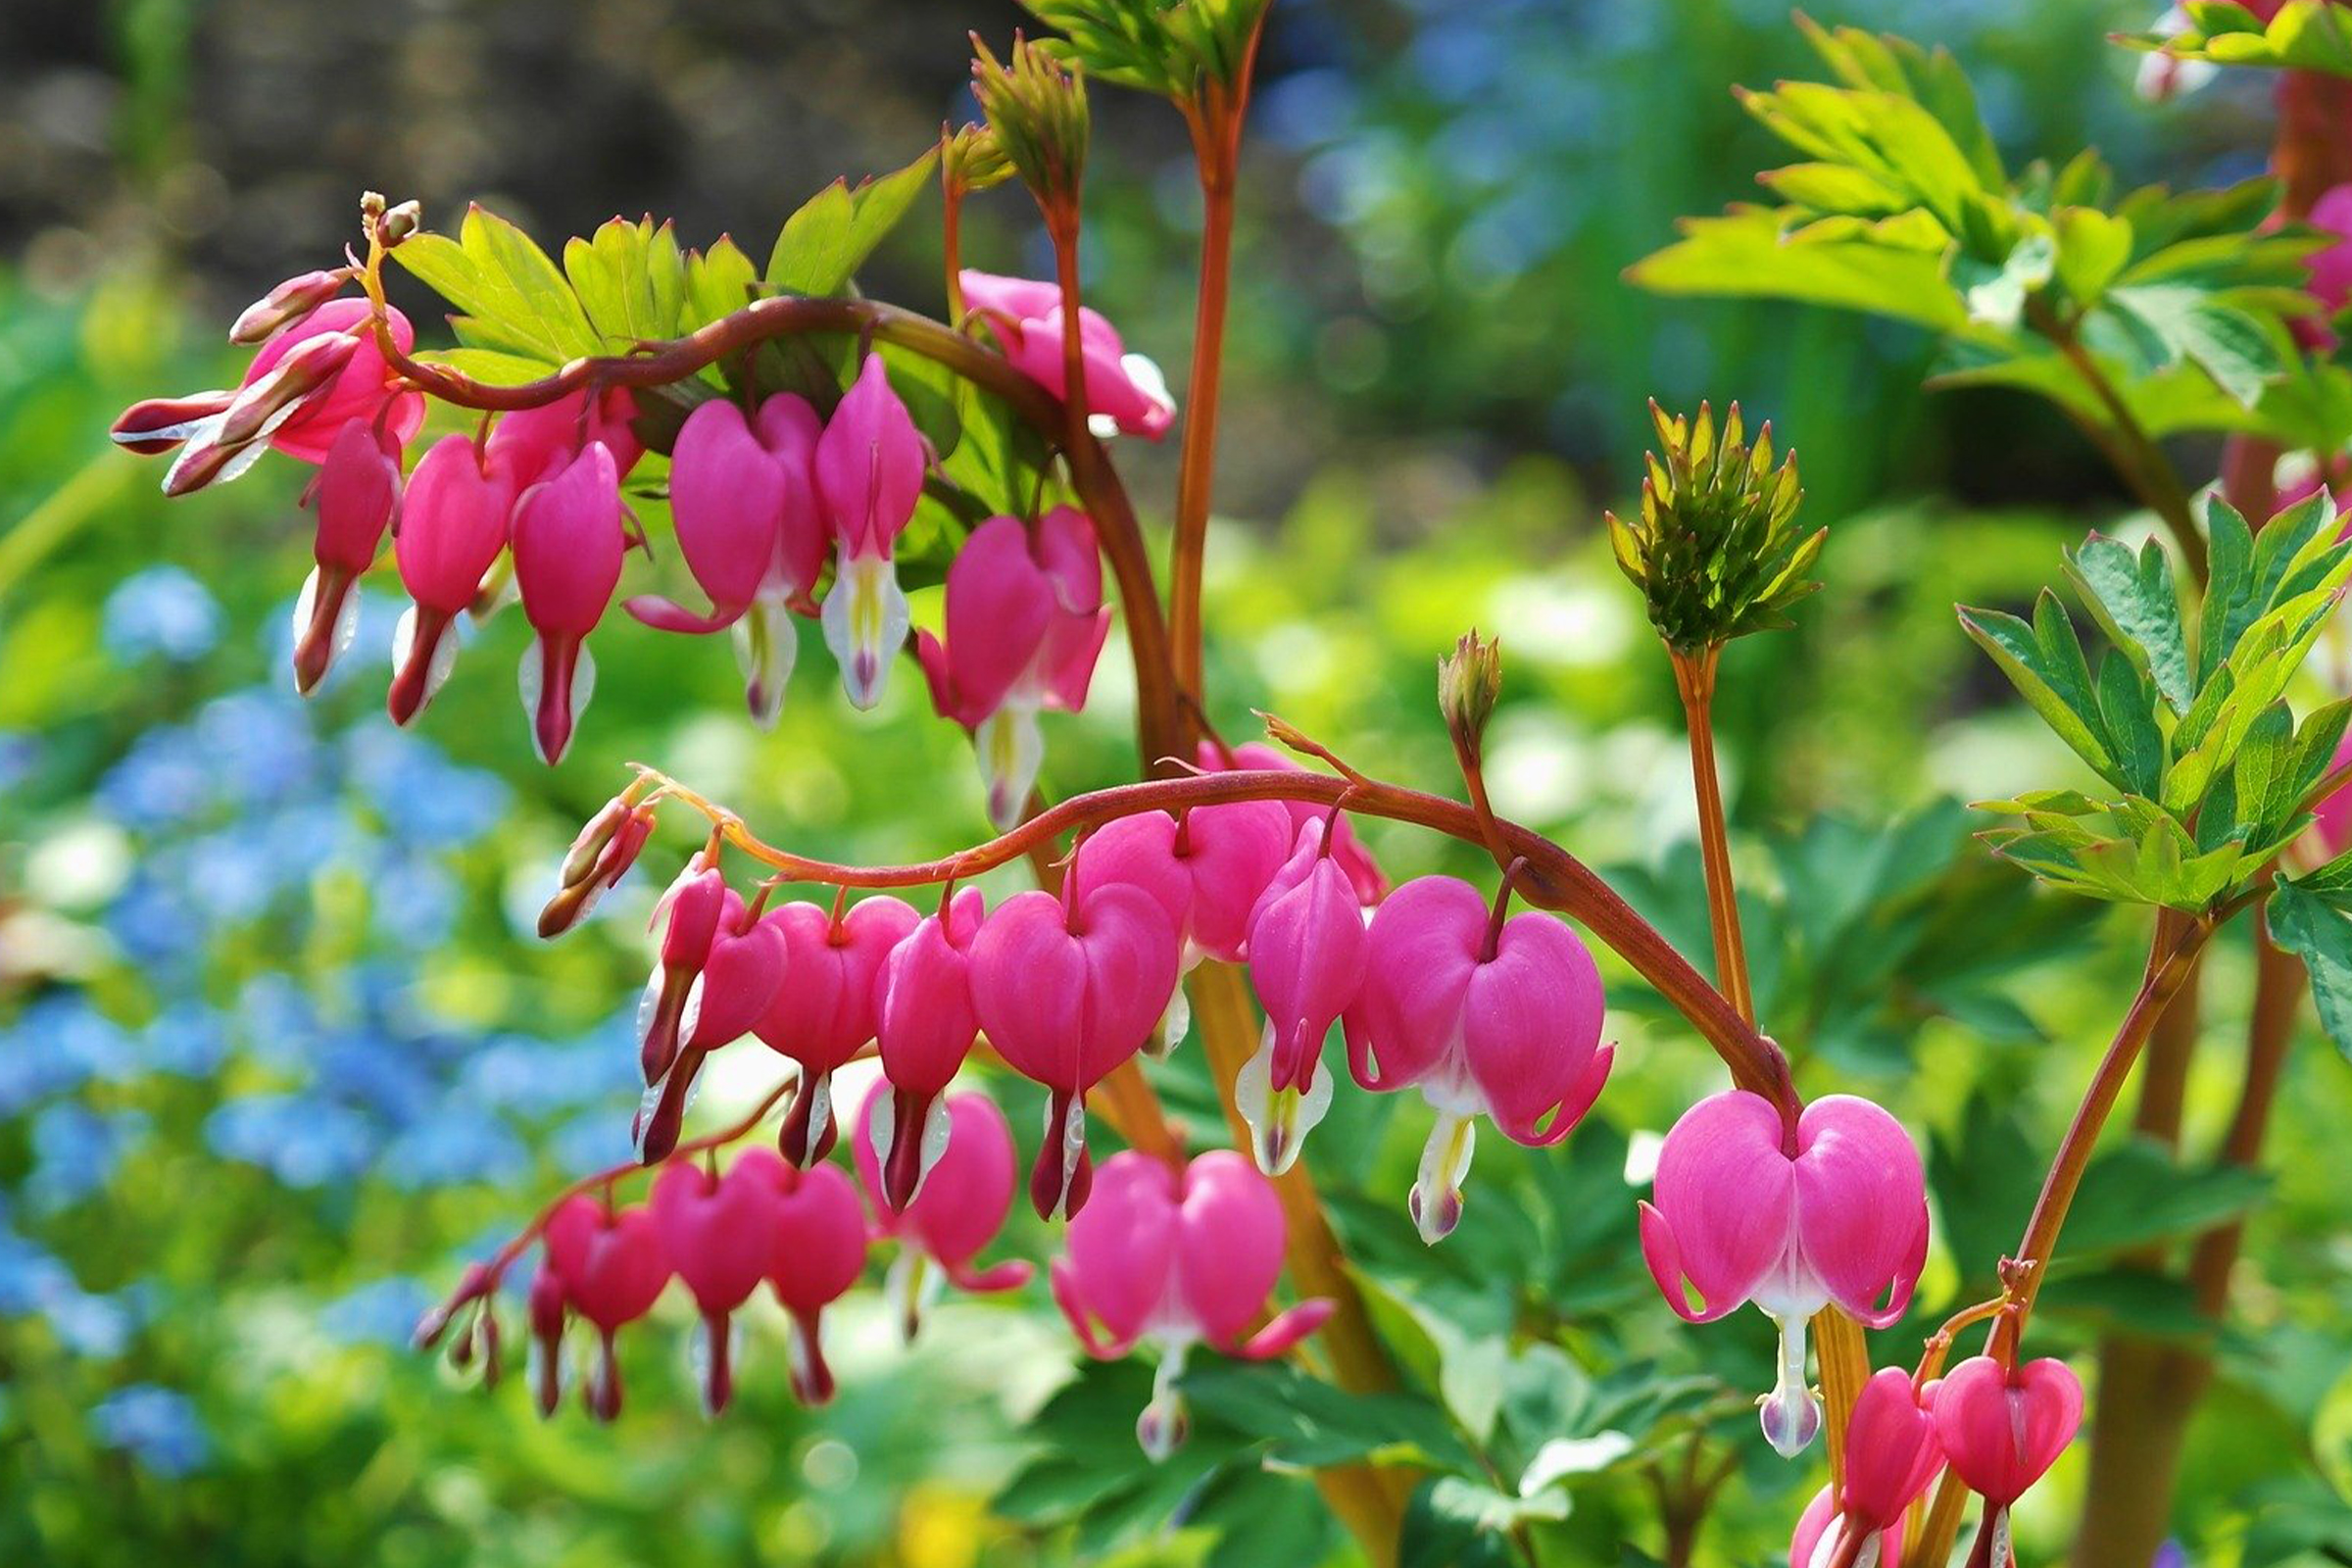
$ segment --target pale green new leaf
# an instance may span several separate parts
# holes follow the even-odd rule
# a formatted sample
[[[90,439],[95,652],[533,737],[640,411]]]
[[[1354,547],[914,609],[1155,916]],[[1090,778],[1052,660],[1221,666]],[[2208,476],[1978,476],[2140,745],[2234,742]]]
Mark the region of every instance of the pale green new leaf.
[[[840,293],[865,260],[905,216],[927,185],[939,153],[932,147],[906,168],[853,187],[838,179],[794,213],[782,227],[765,269],[765,282],[776,288],[801,295],[823,296]]]

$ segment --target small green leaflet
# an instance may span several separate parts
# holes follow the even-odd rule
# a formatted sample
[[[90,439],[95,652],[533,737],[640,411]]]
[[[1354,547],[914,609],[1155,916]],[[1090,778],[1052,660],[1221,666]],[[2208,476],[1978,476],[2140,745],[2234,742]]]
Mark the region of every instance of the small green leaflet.
[[[852,186],[838,179],[799,209],[785,222],[768,259],[763,278],[769,286],[808,297],[839,294],[873,251],[902,220],[927,185],[939,153],[933,147],[900,171]]]
[[[2346,891],[2318,891],[2294,881],[2282,880],[2276,885],[2268,902],[2267,920],[2272,941],[2303,960],[2310,978],[2313,997],[2323,1027],[2341,1052],[2352,1057],[2352,921],[2345,913]]]

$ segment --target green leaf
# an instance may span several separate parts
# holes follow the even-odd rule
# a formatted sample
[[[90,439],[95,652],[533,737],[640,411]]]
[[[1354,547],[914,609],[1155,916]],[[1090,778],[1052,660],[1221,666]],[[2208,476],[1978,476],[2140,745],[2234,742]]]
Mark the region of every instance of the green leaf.
[[[2166,763],[2165,741],[2155,717],[2156,697],[2138,669],[2126,658],[2117,653],[2102,660],[2098,677],[2098,707],[2124,785],[2134,794],[2152,797],[2159,794]]]
[[[568,240],[564,250],[564,271],[591,324],[604,336],[606,352],[625,352],[637,342],[664,340],[675,334],[686,287],[685,264],[669,223],[656,227],[649,220],[633,222],[616,218],[600,226],[592,238]]]
[[[1743,207],[1720,217],[1687,219],[1681,221],[1682,239],[1630,268],[1626,275],[1635,284],[1663,294],[1780,298],[1861,311],[1918,323],[1940,331],[1965,327],[1968,312],[1944,276],[1940,259],[1933,253],[1898,249],[1852,237],[1811,237],[1786,232],[1781,216],[1760,207]]]
[[[436,234],[415,234],[390,253],[409,270],[466,315],[460,333],[471,346],[489,348],[550,367],[602,352],[604,344],[582,309],[573,288],[552,260],[518,227],[476,205],[468,208],[457,241]]]
[[[680,326],[686,329],[698,328],[740,311],[755,298],[759,277],[757,269],[730,237],[722,236],[705,252],[690,254],[686,265],[686,293]]]
[[[769,285],[793,293],[819,297],[839,293],[879,244],[902,220],[926,186],[938,155],[933,147],[905,168],[851,188],[844,179],[834,181],[787,219],[771,252],[763,276]]]
[[[2058,280],[2079,303],[2094,305],[2131,258],[2132,231],[2129,220],[2089,206],[2062,207],[2053,216],[2058,247],[2056,273]]]
[[[2099,1153],[2088,1165],[2067,1220],[2068,1252],[2081,1253],[2118,1250],[2196,1233],[2243,1215],[2266,1200],[2273,1183],[2267,1173],[2241,1165],[2222,1164],[2185,1169],[2162,1143],[2136,1136]]]
[[[2272,942],[2304,960],[2321,1024],[2339,1051],[2352,1057],[2352,922],[2327,895],[2286,879],[2276,884],[2268,901],[2266,918]]]
[[[2005,612],[1960,609],[1959,617],[1964,630],[1994,660],[2034,711],[2080,756],[2104,776],[2115,778],[2115,760],[2104,738],[2082,653],[2052,594],[2045,590],[2036,603],[2034,626]]]
[[[1470,1472],[1477,1470],[1477,1459],[1463,1446],[1442,1409],[1423,1397],[1399,1393],[1352,1395],[1283,1364],[1243,1365],[1218,1364],[1188,1371],[1180,1386],[1199,1410],[1231,1427],[1269,1440],[1268,1457],[1277,1462],[1314,1469],[1356,1461],[1422,1464]]]
[[[2156,540],[2148,540],[2136,556],[2118,540],[2094,533],[2067,557],[2069,573],[2109,637],[2151,676],[2160,695],[2176,713],[2183,711],[2195,696],[2179,593],[2169,556]]]

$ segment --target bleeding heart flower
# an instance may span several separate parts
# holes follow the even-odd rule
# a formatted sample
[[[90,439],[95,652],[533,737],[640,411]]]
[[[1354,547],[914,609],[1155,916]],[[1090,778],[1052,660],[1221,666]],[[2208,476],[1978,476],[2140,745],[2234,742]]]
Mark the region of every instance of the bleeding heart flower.
[[[1075,508],[1055,507],[1031,529],[1015,517],[994,516],[975,528],[947,570],[945,644],[927,631],[917,634],[917,650],[938,712],[970,730],[988,791],[988,814],[1000,829],[1010,829],[1020,818],[1045,754],[1037,713],[1045,708],[1081,710],[1110,620],[1102,601],[1101,567],[1093,523]]]
[[[782,1184],[773,1168],[782,1161],[764,1148],[748,1149],[722,1176],[690,1159],[666,1163],[653,1184],[649,1204],[675,1273],[693,1295],[702,1315],[705,1413],[715,1415],[729,1404],[733,1383],[730,1315],[748,1300],[774,1262]]]
[[[806,1404],[821,1404],[831,1399],[836,1385],[822,1351],[820,1311],[855,1285],[862,1272],[867,1243],[864,1215],[852,1180],[835,1166],[820,1163],[803,1171],[779,1159],[760,1165],[779,1194],[774,1250],[767,1274],[771,1287],[791,1318],[791,1375],[795,1395]]]
[[[1770,1100],[1734,1089],[1700,1102],[1682,1116],[1665,1138],[1651,1203],[1642,1205],[1641,1233],[1645,1259],[1669,1305],[1689,1322],[1709,1322],[1751,1300],[1780,1326],[1779,1381],[1761,1405],[1766,1436],[1785,1456],[1800,1451],[1819,1430],[1820,1410],[1805,1385],[1804,1332],[1809,1318],[1833,1301],[1870,1327],[1885,1327],[1902,1316],[1925,1259],[1928,1234],[1924,1177],[1916,1150],[1895,1119],[1871,1102],[1848,1096],[1829,1096],[1807,1106],[1791,1130]],[[1686,1281],[1703,1302],[1694,1308],[1685,1299]]]
[[[546,1266],[562,1284],[565,1304],[600,1332],[599,1363],[586,1395],[589,1411],[599,1420],[611,1421],[621,1408],[622,1392],[613,1340],[618,1329],[649,1313],[671,1275],[670,1263],[652,1213],[642,1206],[613,1210],[593,1197],[576,1194],[554,1212],[543,1231]]]
[[[880,702],[891,661],[906,640],[909,624],[907,602],[898,583],[892,554],[896,539],[913,515],[930,460],[930,451],[890,382],[881,356],[870,353],[816,442],[813,469],[819,508],[837,548],[836,577],[820,612],[826,640],[842,672],[846,691],[854,707],[870,709]]]
[[[1045,1140],[1031,1173],[1030,1196],[1039,1214],[1076,1213],[1085,1202],[1093,1174],[1085,1141],[1083,1096],[1102,1078],[1134,1055],[1150,1038],[1176,981],[1180,947],[1174,923],[1160,905],[1138,888],[1116,884],[1093,888],[1074,898],[1067,882],[1062,897],[1037,890],[1014,895],[989,916],[972,948],[971,990],[981,1028],[1009,1066],[1051,1090]]]
[[[2009,1525],[2009,1508],[2046,1473],[2077,1436],[2083,1412],[2083,1393],[2078,1377],[2064,1361],[2045,1357],[2011,1368],[1981,1354],[1958,1363],[1930,1389],[1928,1398],[1937,1436],[1951,1469],[1970,1489],[1986,1498],[1986,1514],[1975,1561],[1990,1568],[2007,1568],[2014,1560]]]
[[[746,923],[746,909],[740,898],[731,891],[724,894],[719,920],[675,1024],[678,1042],[667,1065],[649,1083],[635,1130],[641,1159],[662,1158],[674,1148],[703,1066],[710,1054],[751,1032],[768,1010],[786,978],[787,949],[783,930],[762,920]]]
[[[1788,1568],[1829,1568],[1841,1539],[1840,1532],[1832,1528],[1839,1519],[1834,1487],[1825,1486],[1814,1495],[1799,1518],[1789,1544]],[[1908,1523],[1907,1515],[1901,1525],[1878,1533],[1859,1549],[1854,1568],[1901,1568],[1903,1540]]]
[[[1389,885],[1378,863],[1358,840],[1349,822],[1343,816],[1336,821],[1331,853],[1348,874],[1361,902],[1368,906],[1380,903]],[[1212,741],[1201,742],[1195,760],[1203,772],[1269,769],[1302,772],[1310,771],[1269,743],[1250,742],[1223,751]],[[1331,814],[1329,806],[1308,801],[1288,800],[1280,803],[1293,818],[1292,841],[1298,832]]]
[[[454,618],[468,607],[506,543],[514,491],[505,469],[487,466],[469,437],[453,433],[429,448],[409,478],[394,551],[402,579],[415,603],[400,620],[393,643],[394,677],[387,702],[394,722],[405,724],[422,709],[446,678],[457,650],[449,635]]]
[[[1575,931],[1549,915],[1530,910],[1502,920],[1477,889],[1455,878],[1435,876],[1408,881],[1381,905],[1368,927],[1364,989],[1346,1016],[1350,1071],[1360,1086],[1383,1093],[1415,1086],[1437,1113],[1412,1193],[1411,1211],[1425,1242],[1449,1234],[1462,1212],[1462,1183],[1474,1152],[1475,1118],[1484,1113],[1513,1141],[1539,1148],[1566,1138],[1597,1098],[1613,1063],[1613,1048],[1601,1044],[1605,1000],[1597,967]]]
[[[1090,426],[1100,439],[1123,432],[1159,440],[1174,422],[1175,407],[1158,367],[1145,356],[1126,353],[1118,333],[1102,316],[1082,305],[1080,312],[1083,382]],[[1064,312],[1060,288],[1054,282],[1012,278],[965,269],[957,279],[969,310],[988,320],[1012,364],[1058,397],[1066,396],[1067,370],[1063,341]]]
[[[1333,1303],[1319,1298],[1300,1302],[1245,1339],[1280,1276],[1287,1234],[1281,1204],[1271,1183],[1237,1152],[1216,1150],[1199,1156],[1181,1173],[1144,1152],[1129,1151],[1103,1162],[1091,1202],[1070,1221],[1066,1252],[1053,1261],[1050,1278],[1055,1299],[1088,1353],[1106,1359],[1121,1356],[1146,1340],[1161,1350],[1152,1398],[1138,1420],[1138,1441],[1154,1461],[1166,1457],[1185,1437],[1186,1419],[1176,1385],[1191,1348],[1204,1343],[1237,1357],[1259,1360],[1284,1353],[1328,1318]]]
[[[891,1094],[891,1112],[862,1134],[879,1152],[879,1177],[868,1178],[869,1189],[894,1211],[908,1207],[951,1142],[951,1114],[940,1099],[974,1044],[979,1025],[970,986],[970,953],[985,919],[985,900],[979,889],[965,887],[933,915],[925,917],[889,954],[876,979],[877,1044]]]
[[[645,450],[632,429],[636,412],[633,394],[626,388],[605,388],[592,403],[585,387],[546,404],[502,415],[486,441],[490,461],[505,467],[519,490],[554,477],[594,443],[606,446],[618,478],[626,478]]]
[[[918,913],[902,900],[885,896],[863,900],[837,921],[831,910],[809,903],[790,903],[771,909],[764,917],[784,938],[789,983],[781,987],[754,1030],[766,1046],[798,1063],[802,1071],[781,1130],[780,1147],[790,1161],[805,1168],[823,1158],[838,1135],[831,1100],[830,1075],[875,1039],[880,1022],[876,984],[890,953],[920,923]]]
[[[1306,1135],[1326,1112],[1334,1091],[1329,1075],[1315,1072],[1327,1033],[1363,988],[1368,946],[1362,907],[1346,873],[1330,854],[1335,832],[1330,821],[1318,819],[1300,831],[1295,852],[1267,885],[1251,914],[1248,938],[1250,974],[1266,1016],[1258,1052],[1241,1068],[1234,1097],[1252,1132],[1252,1151],[1262,1171],[1278,1175],[1294,1162]]]
[[[1069,876],[1081,889],[1120,882],[1143,889],[1166,909],[1182,940],[1180,969],[1188,974],[1203,957],[1236,962],[1245,956],[1250,916],[1290,854],[1293,833],[1290,815],[1279,801],[1244,801],[1190,808],[1180,819],[1155,810],[1113,819],[1085,837],[1078,845]],[[1190,1009],[1181,985],[1173,991],[1150,1050],[1160,1055],[1180,1042],[1189,1026]]]
[[[1841,1544],[1862,1536],[1854,1561],[1888,1568],[1897,1563],[1906,1515],[1944,1465],[1935,1420],[1902,1367],[1880,1368],[1864,1385],[1847,1426],[1842,1502],[1826,1490],[1807,1509],[1791,1542],[1791,1568],[1812,1568],[1817,1558],[1824,1568]]]
[[[617,470],[612,455],[601,441],[591,441],[581,453],[521,493],[512,519],[514,573],[525,615],[537,635],[522,657],[519,686],[537,752],[550,766],[560,761],[594,689],[596,664],[584,642],[607,611],[621,574],[624,551]]]
[[[645,595],[628,601],[629,613],[657,628],[696,635],[733,627],[753,716],[764,726],[777,718],[798,646],[789,615],[814,612],[813,590],[824,565],[828,540],[816,504],[812,464],[822,425],[812,408],[797,395],[780,393],[766,399],[751,421],[734,403],[718,398],[704,403],[685,420],[672,453],[670,501],[679,548],[690,571],[712,603],[709,615],[698,614],[666,599]]]
[[[399,447],[366,419],[348,422],[330,446],[306,499],[317,507],[318,523],[314,540],[314,565],[294,609],[294,666],[297,689],[306,695],[315,690],[355,634],[358,617],[357,580],[372,566],[384,536],[397,514],[403,487]]]
[[[883,1083],[870,1089],[858,1117],[854,1151],[858,1174],[871,1200],[877,1234],[899,1240],[901,1250],[886,1278],[885,1293],[909,1343],[916,1336],[921,1315],[936,1298],[943,1279],[965,1291],[993,1294],[1024,1285],[1034,1272],[1026,1261],[1015,1259],[975,1271],[971,1260],[999,1234],[1008,1214],[1016,1178],[1016,1154],[1008,1124],[993,1101],[976,1091],[948,1096],[940,1106],[949,1130],[928,1179],[909,1203],[895,1202],[886,1195],[884,1138],[892,1120]]]

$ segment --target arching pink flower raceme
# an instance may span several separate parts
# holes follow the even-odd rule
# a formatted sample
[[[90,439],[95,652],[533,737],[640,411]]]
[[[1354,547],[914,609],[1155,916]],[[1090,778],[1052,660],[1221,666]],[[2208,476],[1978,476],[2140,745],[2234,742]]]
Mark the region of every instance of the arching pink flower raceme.
[[[1124,1355],[1140,1342],[1152,1341],[1160,1350],[1152,1399],[1138,1419],[1138,1441],[1154,1461],[1166,1457],[1184,1438],[1187,1420],[1175,1386],[1191,1348],[1203,1343],[1234,1356],[1259,1360],[1284,1353],[1327,1319],[1333,1304],[1317,1298],[1296,1304],[1245,1339],[1280,1276],[1287,1233],[1282,1208],[1270,1181],[1235,1152],[1215,1151],[1200,1155],[1181,1173],[1154,1157],[1131,1150],[1103,1162],[1092,1200],[1069,1224],[1066,1251],[1050,1268],[1054,1296],[1088,1353],[1106,1359]]]
[[[763,918],[783,935],[788,978],[754,1030],[764,1045],[798,1063],[802,1072],[780,1133],[780,1147],[788,1159],[805,1168],[817,1162],[833,1147],[838,1131],[831,1100],[831,1074],[875,1039],[880,1019],[876,983],[891,953],[916,926],[920,917],[910,905],[884,895],[861,902],[837,920],[829,909],[808,903],[789,903],[770,910]]]
[[[1886,1327],[1905,1311],[1926,1256],[1928,1233],[1924,1176],[1916,1150],[1894,1117],[1867,1100],[1828,1096],[1805,1107],[1790,1137],[1777,1106],[1761,1096],[1735,1089],[1708,1098],[1688,1110],[1667,1134],[1650,1202],[1641,1205],[1641,1235],[1645,1259],[1669,1305],[1690,1322],[1711,1322],[1750,1300],[1780,1325],[1779,1381],[1761,1405],[1765,1434],[1784,1456],[1800,1451],[1818,1432],[1821,1410],[1806,1387],[1804,1330],[1811,1316],[1833,1301],[1870,1327]],[[1686,1285],[1702,1299],[1699,1307],[1688,1304]]]
[[[890,382],[881,356],[870,353],[819,437],[812,461],[819,507],[836,548],[836,576],[821,609],[821,623],[853,705],[868,710],[880,701],[892,660],[906,640],[909,624],[907,602],[898,583],[893,556],[894,543],[914,514],[931,453]]]
[[[1135,1054],[1151,1036],[1178,977],[1179,944],[1174,923],[1160,905],[1136,887],[1114,884],[1074,891],[1066,879],[1062,897],[1037,890],[1014,895],[990,915],[972,947],[971,990],[981,1028],[1008,1066],[1051,1090],[1045,1139],[1031,1172],[1030,1196],[1040,1216],[1078,1212],[1087,1200],[1093,1173],[1085,1140],[1083,1095],[1103,1077]]]
[[[1500,921],[1476,888],[1453,877],[1432,876],[1408,881],[1383,902],[1369,923],[1364,990],[1346,1015],[1346,1034],[1351,1074],[1361,1086],[1379,1092],[1415,1087],[1437,1113],[1412,1193],[1410,1210],[1424,1240],[1433,1243],[1452,1231],[1462,1209],[1462,1185],[1474,1152],[1475,1118],[1484,1114],[1515,1142],[1540,1147],[1564,1139],[1596,1101],[1613,1063],[1613,1048],[1600,1043],[1606,1004],[1597,966],[1573,929],[1547,914],[1529,910]]]
[[[724,398],[705,402],[686,419],[671,454],[670,502],[681,556],[712,606],[704,615],[658,596],[633,597],[626,606],[632,615],[660,629],[695,634],[732,628],[746,681],[747,703],[759,723],[775,722],[798,647],[789,615],[814,612],[813,590],[826,563],[827,531],[817,510],[812,464],[822,425],[812,408],[797,395],[778,393],[762,402],[754,420]]]
[[[1944,1462],[1934,1416],[1925,1408],[1908,1373],[1897,1366],[1879,1369],[1865,1384],[1848,1422],[1845,1447],[1846,1463],[1841,1509],[1835,1497],[1809,1505],[1791,1544],[1791,1568],[1813,1568],[1817,1559],[1824,1567],[1841,1543],[1863,1537],[1856,1560],[1887,1568],[1898,1560],[1905,1515],[1942,1468]]]
[[[617,470],[612,452],[600,441],[591,441],[578,455],[548,470],[548,476],[521,493],[512,520],[514,572],[524,613],[537,634],[520,662],[519,690],[538,755],[550,765],[560,761],[593,691],[596,665],[584,642],[607,611],[621,574],[624,551]]]
[[[945,643],[927,631],[917,633],[917,650],[938,712],[970,730],[985,782],[990,818],[1002,831],[1018,822],[1043,760],[1044,745],[1037,717],[1040,709],[1082,710],[1109,623],[1095,531],[1085,513],[1056,506],[1031,528],[1012,516],[993,516],[972,531],[947,571]]]
[[[1291,817],[1279,801],[1245,801],[1191,808],[1180,820],[1163,811],[1147,811],[1115,819],[1088,834],[1077,847],[1070,875],[1080,889],[1119,882],[1143,889],[1164,907],[1181,938],[1180,972],[1188,972],[1205,957],[1238,962],[1246,954],[1249,922],[1258,901],[1288,858],[1293,837]],[[1182,1039],[1189,1025],[1189,1007],[1181,984],[1172,993],[1151,1048],[1164,1054]]]
[[[666,1163],[654,1181],[649,1205],[677,1278],[690,1290],[702,1314],[702,1365],[705,1412],[715,1415],[729,1404],[733,1384],[732,1313],[747,1301],[774,1264],[783,1184],[775,1169],[782,1162],[770,1150],[747,1149],[722,1176],[690,1159]]]
[[[1368,850],[1364,847],[1344,815],[1336,822],[1332,854],[1346,871],[1361,902],[1368,906],[1379,903],[1389,887],[1386,877]],[[1195,760],[1203,772],[1269,769],[1300,772],[1309,771],[1291,757],[1266,742],[1249,742],[1223,751],[1212,741],[1201,742]],[[1295,800],[1282,802],[1294,821],[1293,833],[1331,814],[1329,805]]]
[[[978,888],[964,888],[953,896],[936,914],[924,917],[888,955],[875,980],[876,1041],[890,1092],[887,1113],[876,1109],[879,1120],[860,1129],[860,1159],[869,1145],[877,1152],[878,1169],[868,1180],[869,1190],[893,1211],[907,1208],[952,1143],[952,1114],[940,1099],[974,1045],[979,1025],[970,983],[971,951],[985,920],[985,898]]]
[[[1362,989],[1368,948],[1362,907],[1346,873],[1330,853],[1336,830],[1328,815],[1300,829],[1294,853],[1265,887],[1250,916],[1248,938],[1250,975],[1266,1017],[1259,1049],[1242,1067],[1235,1086],[1235,1101],[1252,1131],[1252,1152],[1261,1169],[1275,1175],[1291,1167],[1307,1135],[1328,1110],[1333,1092],[1331,1077],[1316,1071],[1326,1035]]]
[[[445,680],[456,656],[451,623],[469,604],[507,542],[514,492],[511,476],[500,466],[485,466],[482,455],[467,436],[452,434],[429,448],[409,478],[394,551],[402,580],[415,602],[399,622],[393,645],[394,674],[387,707],[395,722],[405,724],[420,710]]]
[[[2011,1368],[1981,1354],[1960,1362],[1929,1389],[1928,1397],[1938,1439],[1953,1474],[1986,1500],[1985,1520],[1971,1562],[1981,1568],[2008,1568],[2015,1560],[2009,1531],[2009,1508],[2046,1473],[2077,1436],[2083,1412],[2083,1393],[2079,1379],[2064,1361],[2046,1357]]]
[[[1083,380],[1090,424],[1098,438],[1125,432],[1158,440],[1174,422],[1175,407],[1158,367],[1145,356],[1126,353],[1118,332],[1098,312],[1080,307]],[[965,269],[958,277],[967,308],[989,321],[1011,364],[1058,397],[1066,394],[1067,378],[1063,339],[1064,315],[1061,290],[1054,282],[1019,279]]]
[[[723,897],[719,919],[678,1018],[676,1044],[668,1064],[651,1081],[634,1129],[640,1158],[652,1161],[665,1156],[675,1146],[704,1063],[712,1053],[751,1032],[768,1010],[786,978],[787,947],[782,929],[763,920],[748,921],[742,900],[730,890]]]
[[[613,1210],[593,1197],[576,1194],[554,1212],[543,1231],[546,1268],[561,1284],[564,1305],[594,1326],[601,1337],[597,1367],[586,1394],[589,1410],[600,1420],[612,1420],[621,1408],[622,1392],[614,1348],[615,1332],[651,1311],[672,1270],[652,1211],[641,1206]]]
[[[1000,1233],[1010,1209],[1016,1179],[1016,1152],[1008,1124],[993,1101],[977,1092],[957,1093],[942,1101],[943,1119],[953,1124],[931,1175],[910,1202],[897,1203],[886,1195],[885,1152],[875,1136],[890,1125],[889,1098],[879,1082],[869,1092],[858,1120],[854,1151],[858,1171],[871,1200],[877,1235],[898,1240],[901,1249],[886,1277],[885,1293],[908,1342],[916,1336],[921,1316],[937,1297],[943,1280],[966,1291],[992,1294],[1025,1285],[1033,1272],[1026,1260],[1014,1259],[977,1270],[972,1261]]]
[[[316,689],[354,635],[358,616],[357,580],[370,568],[397,513],[403,489],[400,448],[368,420],[348,421],[331,445],[305,499],[318,514],[314,542],[314,566],[294,607],[294,667],[297,689],[306,694]]]
[[[795,1396],[808,1404],[822,1404],[831,1398],[836,1385],[822,1351],[821,1311],[855,1286],[863,1269],[867,1243],[865,1217],[853,1181],[836,1166],[821,1163],[804,1170],[779,1159],[760,1164],[779,1193],[774,1249],[768,1271],[769,1284],[791,1319],[790,1365]]]

